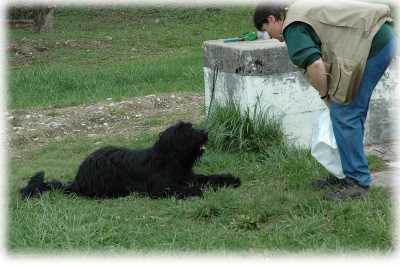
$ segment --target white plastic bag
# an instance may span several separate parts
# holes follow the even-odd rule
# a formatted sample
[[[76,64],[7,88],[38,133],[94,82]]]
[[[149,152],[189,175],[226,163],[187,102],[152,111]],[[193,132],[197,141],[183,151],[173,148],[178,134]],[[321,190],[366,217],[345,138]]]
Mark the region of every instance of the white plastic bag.
[[[338,149],[332,126],[331,117],[330,119],[329,109],[324,109],[321,113],[318,119],[318,123],[315,124],[313,128],[311,148],[311,152],[312,156],[332,174],[338,178],[342,179],[346,176],[343,173],[342,166]]]

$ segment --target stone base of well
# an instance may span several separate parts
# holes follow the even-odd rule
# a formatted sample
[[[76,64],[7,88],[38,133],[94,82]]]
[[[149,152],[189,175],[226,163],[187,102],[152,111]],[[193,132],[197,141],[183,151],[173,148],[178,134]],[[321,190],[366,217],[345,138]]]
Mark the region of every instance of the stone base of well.
[[[312,128],[320,112],[326,107],[319,97],[317,92],[303,76],[302,71],[291,63],[288,57],[285,43],[274,40],[260,40],[248,42],[225,43],[221,40],[205,41],[203,46],[204,50],[205,103],[208,111],[212,93],[214,87],[214,97],[213,104],[223,103],[230,99],[240,104],[242,109],[251,108],[258,102],[264,110],[268,110],[276,117],[281,120],[284,131],[289,141],[300,146],[310,147],[311,142]],[[365,144],[378,144],[398,138],[395,126],[399,121],[398,114],[400,110],[399,103],[400,96],[397,92],[399,84],[397,66],[398,60],[395,60],[386,72],[375,89],[371,99],[369,112],[365,127]]]

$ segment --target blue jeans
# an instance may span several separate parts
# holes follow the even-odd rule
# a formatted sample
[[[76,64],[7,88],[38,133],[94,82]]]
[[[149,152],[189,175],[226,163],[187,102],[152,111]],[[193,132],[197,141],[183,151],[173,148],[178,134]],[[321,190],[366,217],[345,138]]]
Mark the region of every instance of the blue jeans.
[[[347,105],[338,104],[331,101],[329,106],[333,129],[337,144],[342,164],[343,172],[346,176],[355,180],[362,186],[368,187],[371,182],[371,176],[368,167],[368,162],[364,150],[363,140],[364,136],[364,125],[367,115],[370,99],[373,91],[376,85],[386,70],[395,54],[397,39],[395,36],[381,51],[373,57],[367,60],[366,66],[358,93],[351,103]]]

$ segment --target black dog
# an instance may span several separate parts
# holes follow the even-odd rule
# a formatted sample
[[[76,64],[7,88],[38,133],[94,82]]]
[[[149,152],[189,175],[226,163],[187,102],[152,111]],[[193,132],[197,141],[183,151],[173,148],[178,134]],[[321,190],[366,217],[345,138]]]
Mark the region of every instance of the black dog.
[[[238,187],[241,183],[240,179],[229,174],[205,176],[194,173],[192,169],[196,161],[200,158],[204,151],[204,146],[208,140],[208,134],[203,130],[194,129],[190,123],[180,122],[161,133],[158,140],[151,148],[140,150],[133,150],[115,147],[106,147],[98,149],[86,158],[81,164],[74,180],[68,184],[63,184],[58,181],[44,182],[44,171],[39,172],[32,176],[27,186],[21,189],[22,198],[36,197],[49,190],[58,189],[68,193],[74,193],[78,195],[93,198],[112,198],[126,196],[133,192],[156,198],[173,196],[179,198],[185,198],[195,196],[202,196],[202,189],[208,187],[216,189],[220,187]]]

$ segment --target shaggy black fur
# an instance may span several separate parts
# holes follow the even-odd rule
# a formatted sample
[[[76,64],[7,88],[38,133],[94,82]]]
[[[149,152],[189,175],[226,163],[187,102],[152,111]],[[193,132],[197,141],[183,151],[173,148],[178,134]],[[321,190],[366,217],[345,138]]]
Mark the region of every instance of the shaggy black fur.
[[[44,171],[39,172],[32,176],[26,187],[20,190],[23,198],[36,197],[47,191],[55,189],[62,190],[66,193],[75,193],[79,195],[94,198],[110,198],[126,196],[133,192],[156,198],[174,196],[178,198],[185,198],[195,196],[202,196],[202,188],[209,187],[216,189],[220,187],[238,187],[241,183],[240,179],[228,174],[206,176],[194,173],[192,169],[196,161],[200,158],[204,151],[204,146],[208,139],[208,134],[203,130],[194,129],[190,123],[180,122],[170,127],[160,134],[158,141],[150,149],[134,150],[116,147],[106,147],[98,149],[87,157],[81,164],[74,180],[68,184],[63,184],[58,181],[44,182]]]

